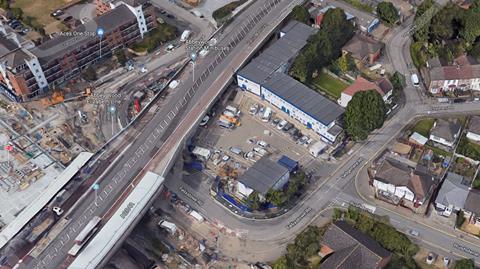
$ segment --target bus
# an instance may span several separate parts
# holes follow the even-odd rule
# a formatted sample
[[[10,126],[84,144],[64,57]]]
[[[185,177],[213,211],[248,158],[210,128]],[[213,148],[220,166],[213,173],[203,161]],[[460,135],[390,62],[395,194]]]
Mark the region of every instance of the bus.
[[[68,255],[75,257],[80,251],[82,248],[88,241],[98,229],[99,223],[100,225],[101,218],[97,216],[94,216],[84,228],[77,236],[74,241],[74,244],[70,250],[69,249]]]

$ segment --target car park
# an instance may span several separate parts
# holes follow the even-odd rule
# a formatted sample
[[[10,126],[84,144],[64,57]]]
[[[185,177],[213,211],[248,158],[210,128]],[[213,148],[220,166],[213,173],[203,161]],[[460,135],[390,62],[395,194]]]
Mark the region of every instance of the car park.
[[[429,253],[428,254],[426,258],[426,263],[430,265],[434,263],[436,259],[437,255],[431,252]]]
[[[282,120],[282,122],[281,120],[279,124],[278,122],[277,128],[278,130],[282,130],[287,124],[288,122],[286,120]]]
[[[63,209],[62,209],[59,207],[53,207],[52,210],[57,216],[61,216],[64,212]]]

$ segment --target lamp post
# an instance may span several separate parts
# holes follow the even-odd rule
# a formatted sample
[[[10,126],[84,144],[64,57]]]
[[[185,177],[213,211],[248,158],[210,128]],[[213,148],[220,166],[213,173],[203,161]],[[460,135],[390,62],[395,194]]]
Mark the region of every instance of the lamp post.
[[[98,195],[97,194],[98,190],[100,187],[101,186],[97,183],[96,183],[92,185],[92,189],[94,190],[95,194],[95,202],[94,202],[96,206],[98,206],[97,199]]]

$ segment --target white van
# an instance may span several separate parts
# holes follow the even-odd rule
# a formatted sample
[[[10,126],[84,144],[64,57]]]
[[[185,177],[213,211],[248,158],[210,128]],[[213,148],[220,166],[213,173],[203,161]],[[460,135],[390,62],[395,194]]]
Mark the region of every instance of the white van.
[[[416,75],[415,73],[411,75],[411,79],[412,83],[415,87],[418,87],[419,85],[419,79],[417,75],[417,73]]]
[[[191,33],[191,31],[190,30],[187,30],[183,31],[183,32],[180,39],[181,42],[186,42],[186,40],[190,37]]]
[[[227,105],[225,109],[227,110],[225,111],[229,111],[236,115],[239,115],[239,111],[236,107],[229,105]]]
[[[264,122],[268,122],[270,120],[272,113],[272,111],[270,107],[267,107],[264,112],[262,116],[262,121]]]

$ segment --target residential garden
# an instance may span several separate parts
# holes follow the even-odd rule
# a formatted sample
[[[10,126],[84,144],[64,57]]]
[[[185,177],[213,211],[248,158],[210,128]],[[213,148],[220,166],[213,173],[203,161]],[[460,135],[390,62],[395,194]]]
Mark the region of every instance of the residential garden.
[[[155,28],[146,34],[146,36],[141,41],[134,44],[129,48],[138,53],[143,53],[147,52],[149,53],[156,49],[159,46],[167,42],[175,39],[178,35],[178,29],[175,27],[166,23],[162,23],[164,24],[159,24],[157,28]]]

